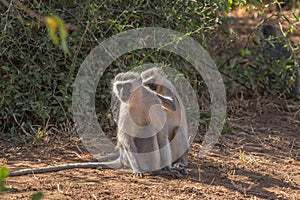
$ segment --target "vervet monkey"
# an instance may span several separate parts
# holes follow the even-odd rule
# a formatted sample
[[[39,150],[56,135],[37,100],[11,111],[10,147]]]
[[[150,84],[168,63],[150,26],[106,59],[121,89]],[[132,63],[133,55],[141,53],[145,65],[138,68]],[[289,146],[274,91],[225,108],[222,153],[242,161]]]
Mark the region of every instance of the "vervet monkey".
[[[279,59],[283,58],[287,58],[291,56],[291,50],[286,41],[285,41],[281,32],[277,27],[273,25],[266,24],[259,28],[259,33],[261,37],[263,44],[263,51],[264,55],[268,56],[269,58],[278,60]]]
[[[157,67],[153,67],[141,73],[142,80],[144,85],[152,90],[158,94],[163,96],[170,97],[174,103],[176,108],[175,110],[166,110],[167,116],[168,137],[170,142],[172,157],[172,162],[176,167],[184,166],[188,166],[188,160],[187,158],[189,149],[188,136],[188,131],[186,115],[184,106],[179,95],[176,90],[175,86],[167,79],[166,75],[162,69]],[[187,174],[187,171],[183,172]]]
[[[170,166],[172,161],[171,152],[168,136],[168,131],[165,122],[160,115],[165,113],[162,106],[165,105],[165,109],[175,109],[175,106],[170,98],[167,98],[162,95],[158,95],[150,90],[143,86],[141,76],[135,72],[127,72],[116,75],[113,85],[113,92],[117,95],[121,102],[118,124],[118,131],[117,135],[118,141],[118,146],[120,150],[120,156],[125,158],[123,162],[132,169],[134,174],[140,175],[144,171],[153,171],[153,168],[157,170],[164,167],[170,171],[175,173],[179,173],[171,170]],[[153,106],[157,106],[161,109],[153,112]]]
[[[273,60],[287,59],[293,56],[292,50],[288,44],[288,42],[283,38],[283,34],[281,32],[276,26],[267,24],[265,24],[259,29],[259,33],[261,37],[263,44],[263,54],[267,57],[272,61]],[[295,77],[296,75],[295,86],[294,91],[296,99],[300,100],[300,77],[299,60],[297,65],[296,63],[295,70]],[[269,84],[269,88],[272,88],[273,78],[269,76],[268,78]]]
[[[156,109],[161,109],[160,113],[164,113],[162,105],[162,101],[166,105],[166,109],[174,109],[175,107],[170,99],[154,93],[142,85],[142,81],[139,74],[131,72],[118,74],[113,83],[113,92],[117,95],[121,102],[121,105],[118,124],[118,132],[117,136],[118,140],[119,157],[115,160],[108,162],[98,162],[76,163],[65,164],[61,165],[27,169],[11,172],[9,176],[16,176],[34,173],[34,174],[57,171],[76,168],[117,168],[130,167],[135,175],[142,176],[142,173],[148,171],[156,170],[163,168],[173,175],[173,176],[180,177],[180,173],[170,167],[172,160],[167,128],[160,116],[155,113],[159,113]],[[151,133],[157,130],[158,132]]]
[[[263,47],[263,53],[269,62],[273,62],[275,60],[279,60],[283,58],[288,58],[291,54],[288,49],[287,46],[286,42],[284,41],[283,36],[281,32],[276,26],[267,24],[265,24],[260,27],[259,32]],[[274,77],[273,77],[269,75],[268,78],[268,87],[270,90],[273,86],[274,81]]]
[[[298,59],[298,63],[296,67],[296,72],[295,87],[295,96],[298,101],[300,101],[300,62]]]

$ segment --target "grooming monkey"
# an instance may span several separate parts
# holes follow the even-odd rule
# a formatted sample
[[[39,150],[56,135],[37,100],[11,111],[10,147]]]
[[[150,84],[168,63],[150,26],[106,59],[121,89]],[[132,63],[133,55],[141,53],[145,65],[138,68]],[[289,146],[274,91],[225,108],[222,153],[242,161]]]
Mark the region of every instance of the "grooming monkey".
[[[158,94],[166,97],[170,97],[175,105],[176,110],[166,109],[167,117],[168,137],[170,142],[172,157],[172,163],[175,164],[175,167],[187,166],[188,162],[187,158],[189,147],[188,138],[188,134],[187,121],[186,116],[185,109],[179,96],[174,85],[168,80],[163,70],[157,67],[153,67],[141,73],[141,76],[143,80],[143,84],[150,89]],[[180,173],[188,174],[186,170]]]
[[[162,107],[162,101],[167,109],[175,109],[175,107],[170,99],[154,93],[143,86],[139,74],[131,72],[118,74],[113,83],[113,90],[121,101],[120,114],[118,124],[118,135],[117,133],[118,143],[119,157],[115,160],[108,162],[97,162],[75,163],[39,168],[26,169],[13,172],[10,173],[10,176],[15,176],[36,173],[34,174],[40,173],[51,172],[75,168],[118,168],[127,167],[131,168],[134,174],[140,176],[146,171],[154,171],[163,168],[176,177],[180,177],[180,173],[170,167],[171,163],[171,155],[167,129],[161,117],[156,113],[160,113],[156,109]],[[146,125],[146,129],[142,127]]]
[[[117,136],[118,140],[118,146],[120,150],[120,157],[126,157],[125,161],[128,161],[127,165],[132,169],[134,174],[140,175],[144,171],[154,171],[165,167],[169,170],[172,171],[170,167],[171,163],[171,151],[168,139],[167,127],[165,125],[165,120],[159,115],[164,114],[164,111],[161,103],[170,109],[174,109],[173,102],[168,98],[166,98],[161,95],[157,95],[142,85],[142,81],[138,73],[132,72],[118,74],[115,78],[113,89],[114,93],[117,95],[121,102],[118,124],[118,132]],[[156,105],[160,110],[154,110]]]

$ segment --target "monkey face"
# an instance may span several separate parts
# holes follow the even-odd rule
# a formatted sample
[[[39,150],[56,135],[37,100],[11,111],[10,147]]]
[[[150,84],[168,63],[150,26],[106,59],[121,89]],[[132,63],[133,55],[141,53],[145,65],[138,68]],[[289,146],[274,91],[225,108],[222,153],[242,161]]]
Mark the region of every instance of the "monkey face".
[[[134,72],[128,72],[124,73],[119,73],[115,78],[113,82],[113,91],[122,102],[127,103],[130,97],[134,91],[137,86],[141,85],[141,79],[138,73]]]
[[[144,85],[149,88],[153,91],[156,91],[157,89],[157,84],[153,83],[149,83]]]
[[[149,83],[144,83],[144,85],[155,93],[160,99],[165,108],[172,111],[176,111],[176,102],[177,100],[175,96],[171,90],[167,87],[163,85],[151,82]]]
[[[129,80],[121,81],[115,81],[114,85],[113,86],[113,91],[122,102],[127,103],[131,97],[135,92],[135,90],[141,87],[142,83],[140,77],[137,77],[139,78]]]
[[[143,81],[143,85],[147,87],[148,88],[153,91],[158,92],[158,90],[160,85],[159,83],[160,79],[157,79],[157,76],[150,75],[152,76],[148,77],[146,76],[142,77]]]
[[[120,100],[124,102],[127,102],[129,99],[132,92],[131,91],[132,87],[132,83],[130,82],[126,82],[128,83],[120,83],[116,84],[117,93],[116,93]]]

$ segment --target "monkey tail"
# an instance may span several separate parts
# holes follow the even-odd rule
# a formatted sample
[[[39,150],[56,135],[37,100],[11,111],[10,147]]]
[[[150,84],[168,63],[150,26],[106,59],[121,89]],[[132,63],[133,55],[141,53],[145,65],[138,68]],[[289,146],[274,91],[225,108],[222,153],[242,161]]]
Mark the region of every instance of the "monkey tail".
[[[34,168],[19,170],[14,172],[10,172],[10,177],[17,176],[25,175],[30,174],[37,174],[49,172],[53,172],[70,169],[79,168],[98,168],[102,166],[102,164],[98,162],[87,162],[85,163],[76,163],[64,164],[55,166],[51,166],[39,168]]]
[[[111,153],[107,155],[92,159],[91,162],[105,162],[110,160],[114,160],[118,158],[120,156],[119,152],[114,152],[112,153]]]

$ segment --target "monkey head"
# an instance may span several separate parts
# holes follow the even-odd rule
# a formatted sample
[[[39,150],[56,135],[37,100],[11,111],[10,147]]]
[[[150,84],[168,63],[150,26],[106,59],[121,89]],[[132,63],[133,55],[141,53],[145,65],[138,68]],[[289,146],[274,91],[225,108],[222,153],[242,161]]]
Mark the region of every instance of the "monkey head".
[[[148,69],[141,73],[142,81],[143,79],[143,84],[151,89],[151,90],[156,91],[157,89],[157,85],[164,81],[165,80],[163,80],[166,76],[164,72],[161,68],[155,67]]]
[[[166,75],[162,69],[157,67],[153,67],[141,73],[141,74],[143,85],[147,87],[153,91],[157,93],[162,94],[162,90],[166,90],[167,89],[166,84]],[[164,95],[166,95],[165,93]]]
[[[273,25],[265,24],[259,29],[259,33],[263,46],[263,54],[270,58],[278,60],[282,58],[287,58],[291,56],[291,50],[287,44],[287,42],[283,36],[283,35],[279,29],[279,28]]]
[[[175,89],[171,82],[168,80],[166,75],[162,69],[162,68],[157,67],[153,67],[142,72],[141,74],[143,85],[150,89],[151,90],[156,93],[164,96],[170,98],[173,102],[174,105],[176,105],[177,98],[175,97],[174,92]],[[173,110],[174,110],[174,108],[170,109]]]
[[[279,30],[276,26],[267,24],[263,25],[261,28],[260,26],[259,33],[263,39],[266,39],[272,37],[276,37],[281,36],[281,34]]]
[[[134,91],[136,89],[142,85],[142,80],[138,73],[134,72],[127,72],[125,73],[119,73],[115,78],[113,82],[113,91],[122,102],[127,103],[130,98],[130,97]]]

